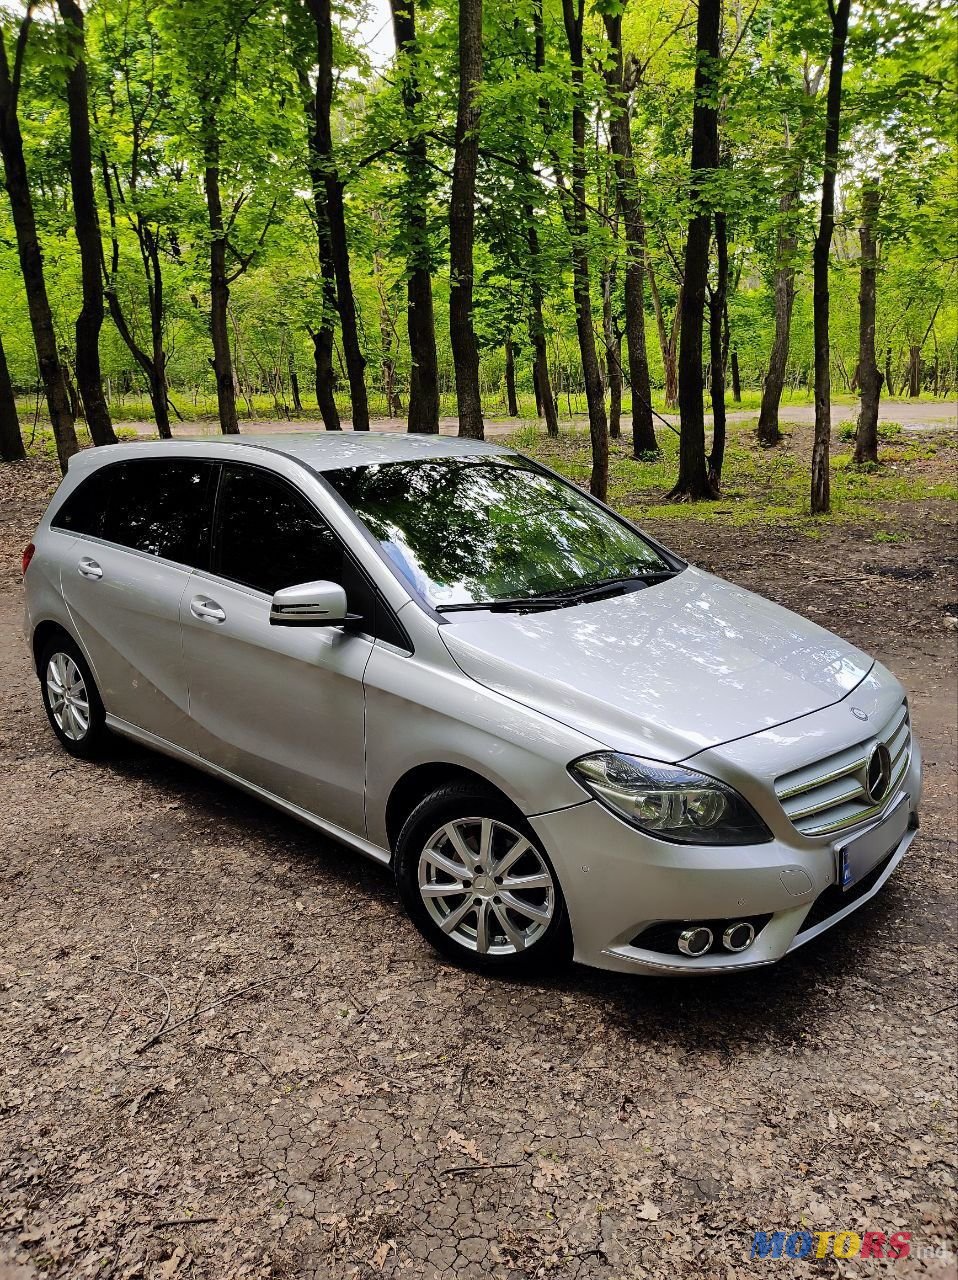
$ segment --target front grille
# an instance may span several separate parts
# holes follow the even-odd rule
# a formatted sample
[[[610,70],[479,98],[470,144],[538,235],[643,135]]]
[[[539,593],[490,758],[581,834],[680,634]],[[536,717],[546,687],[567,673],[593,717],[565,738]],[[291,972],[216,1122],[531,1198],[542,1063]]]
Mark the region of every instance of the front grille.
[[[903,702],[893,716],[877,735],[833,755],[779,777],[775,784],[776,792],[790,821],[802,834],[812,837],[830,834],[878,815],[897,795],[908,768],[911,751],[911,734],[907,702]],[[866,774],[870,752],[878,743],[885,743],[891,759],[891,780],[880,802],[871,801],[866,791]]]

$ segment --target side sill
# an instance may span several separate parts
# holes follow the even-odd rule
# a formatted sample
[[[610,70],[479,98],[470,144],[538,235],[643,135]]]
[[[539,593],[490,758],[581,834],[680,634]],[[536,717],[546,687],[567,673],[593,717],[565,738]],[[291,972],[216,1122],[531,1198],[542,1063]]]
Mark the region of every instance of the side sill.
[[[113,731],[169,756],[182,761],[223,780],[274,807],[384,866],[389,866],[392,854],[383,848],[320,817],[246,780],[182,747],[107,713],[105,718],[107,726]]]

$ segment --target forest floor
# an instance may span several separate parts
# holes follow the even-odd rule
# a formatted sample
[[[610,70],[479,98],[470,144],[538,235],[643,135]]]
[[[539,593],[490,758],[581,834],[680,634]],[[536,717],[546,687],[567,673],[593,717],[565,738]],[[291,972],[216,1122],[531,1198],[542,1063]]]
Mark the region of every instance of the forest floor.
[[[866,517],[800,524],[724,523],[693,507],[647,523],[681,553],[822,623],[884,660],[907,685],[927,770],[922,829],[906,861],[874,902],[776,967],[729,979],[648,980],[577,969],[525,984],[477,979],[439,961],[402,916],[389,873],[191,769],[121,742],[105,765],[70,760],[49,731],[20,631],[19,556],[57,480],[47,461],[0,469],[0,782],[4,818],[0,895],[0,1276],[195,1278],[500,1278],[734,1280],[760,1275],[954,1277],[956,1266],[956,616],[955,506],[920,486],[954,477],[954,448],[891,463],[907,483]],[[913,1255],[905,1261],[748,1262],[754,1230],[910,1231]]]

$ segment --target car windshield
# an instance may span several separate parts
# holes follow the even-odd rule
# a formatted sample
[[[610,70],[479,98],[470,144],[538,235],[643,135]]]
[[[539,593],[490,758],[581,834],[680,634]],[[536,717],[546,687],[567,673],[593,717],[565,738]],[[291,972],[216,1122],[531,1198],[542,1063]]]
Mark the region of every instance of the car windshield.
[[[433,606],[440,609],[574,593],[612,581],[636,579],[674,572],[661,555],[634,531],[583,494],[515,455],[455,456],[365,465],[323,473],[325,478],[357,514],[407,581]]]

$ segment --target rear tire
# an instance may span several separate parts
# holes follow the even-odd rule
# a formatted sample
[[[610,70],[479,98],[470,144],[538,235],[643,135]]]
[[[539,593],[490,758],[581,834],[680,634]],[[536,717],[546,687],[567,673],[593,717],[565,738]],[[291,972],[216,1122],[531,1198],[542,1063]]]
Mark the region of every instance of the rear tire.
[[[104,750],[108,737],[105,721],[105,712],[91,671],[78,645],[63,632],[49,640],[40,654],[39,675],[44,706],[51,726],[64,749],[73,756],[86,759],[97,758]]]
[[[442,787],[423,800],[406,820],[398,837],[394,867],[400,898],[417,928],[441,955],[464,968],[517,976],[562,967],[572,958],[572,940],[566,907],[556,874],[536,834],[518,811],[496,792],[468,783],[454,783]]]

